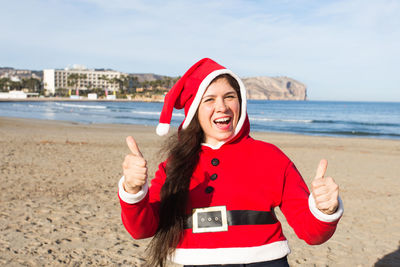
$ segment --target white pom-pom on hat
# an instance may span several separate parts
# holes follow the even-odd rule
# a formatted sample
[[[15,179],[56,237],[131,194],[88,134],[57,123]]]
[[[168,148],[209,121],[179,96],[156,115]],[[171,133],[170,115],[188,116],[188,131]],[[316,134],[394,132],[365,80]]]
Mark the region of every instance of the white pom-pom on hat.
[[[156,131],[157,135],[161,136],[165,136],[168,132],[170,127],[170,124],[164,123],[159,123],[156,129]]]

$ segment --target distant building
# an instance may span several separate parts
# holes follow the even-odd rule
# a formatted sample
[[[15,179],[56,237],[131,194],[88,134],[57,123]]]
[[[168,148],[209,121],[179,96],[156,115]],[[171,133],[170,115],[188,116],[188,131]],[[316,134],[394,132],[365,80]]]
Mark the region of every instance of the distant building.
[[[43,70],[43,81],[44,89],[50,94],[55,94],[56,89],[74,89],[85,90],[99,88],[110,91],[118,91],[119,85],[111,80],[114,78],[118,78],[128,75],[117,71],[109,70],[100,70],[88,69],[83,66],[74,65],[72,68],[65,68],[64,70],[58,69],[47,69]],[[70,82],[68,82],[69,78],[71,74],[76,74],[80,77],[74,81],[70,78]],[[71,82],[75,82],[72,86]]]
[[[0,92],[0,99],[26,99],[27,97],[38,96],[38,93],[26,93],[22,91],[18,91],[14,90],[13,91],[5,92]]]
[[[41,71],[24,70],[16,69],[9,67],[0,67],[0,78],[8,78],[12,81],[20,82],[23,79],[35,78],[41,81]]]

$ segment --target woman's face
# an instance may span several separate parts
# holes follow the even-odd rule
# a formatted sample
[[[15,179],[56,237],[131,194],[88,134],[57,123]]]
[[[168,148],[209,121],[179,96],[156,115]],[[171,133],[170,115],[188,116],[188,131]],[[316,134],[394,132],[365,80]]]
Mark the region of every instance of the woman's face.
[[[217,80],[209,85],[201,100],[198,110],[198,117],[200,125],[204,133],[206,144],[215,145],[222,141],[228,140],[233,134],[238,122],[240,111],[240,105],[237,93],[231,86],[226,79],[222,78]]]

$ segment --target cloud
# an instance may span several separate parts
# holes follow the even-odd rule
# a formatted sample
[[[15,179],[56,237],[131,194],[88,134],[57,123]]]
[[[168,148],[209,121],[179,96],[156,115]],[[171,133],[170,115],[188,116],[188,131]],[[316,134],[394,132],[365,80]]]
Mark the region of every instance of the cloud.
[[[394,84],[398,83],[396,68],[400,59],[399,49],[400,43],[400,21],[398,17],[400,3],[396,1],[351,0],[347,1],[186,1],[110,1],[102,0],[48,1],[8,1],[0,11],[0,22],[4,25],[12,21],[12,27],[6,27],[0,41],[0,47],[5,53],[0,56],[0,61],[11,65],[29,62],[37,68],[62,67],[68,64],[79,63],[92,67],[109,67],[128,72],[153,72],[170,75],[181,75],[195,60],[206,56],[214,58],[229,67],[242,76],[269,75],[285,75],[294,77],[311,86],[310,96],[320,99],[328,96],[334,89],[350,86],[356,90],[382,86],[382,79],[390,92],[394,92]],[[14,19],[17,12],[19,20]],[[396,97],[400,100],[399,92]]]

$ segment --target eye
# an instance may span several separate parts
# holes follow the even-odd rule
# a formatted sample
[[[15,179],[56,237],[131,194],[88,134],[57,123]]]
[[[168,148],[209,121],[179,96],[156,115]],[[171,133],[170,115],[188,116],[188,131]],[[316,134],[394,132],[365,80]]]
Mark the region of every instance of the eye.
[[[203,103],[210,102],[214,99],[212,98],[207,98],[203,100]]]

